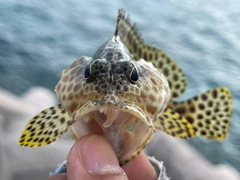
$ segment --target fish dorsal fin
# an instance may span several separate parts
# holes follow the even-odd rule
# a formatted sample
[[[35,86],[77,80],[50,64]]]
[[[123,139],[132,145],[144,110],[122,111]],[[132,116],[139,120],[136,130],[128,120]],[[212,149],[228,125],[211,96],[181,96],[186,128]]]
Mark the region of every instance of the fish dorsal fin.
[[[122,9],[120,9],[118,15],[117,27],[116,28],[115,34],[119,35],[122,41],[128,48],[133,57],[134,60],[138,60],[143,59],[150,62],[164,74],[168,81],[173,99],[178,97],[183,93],[185,89],[187,84],[187,80],[182,70],[181,69],[166,53],[159,49],[153,46],[145,45],[143,40],[138,32],[138,29],[136,28],[136,24],[131,25],[129,16],[125,17],[125,11]]]
[[[47,145],[61,137],[68,129],[69,124],[70,126],[71,120],[70,122],[70,117],[61,104],[54,106],[46,109],[39,113],[30,120],[26,126],[20,138],[19,143],[22,146],[36,147],[43,146]]]
[[[118,33],[119,27],[118,29],[119,25],[119,23],[123,18],[124,20],[124,13],[125,13],[123,8],[122,8],[118,10],[117,24],[116,26],[115,33],[114,34],[116,38],[119,34]]]
[[[212,139],[221,140],[225,138],[229,133],[230,120],[232,113],[232,100],[230,92],[227,88],[220,87],[216,88],[206,91],[206,92],[185,101],[179,102],[175,102],[171,101],[168,106],[168,108],[171,108],[174,112],[178,113],[186,119],[187,119],[189,123],[193,126],[194,131],[197,135]],[[161,115],[163,119],[165,117]]]
[[[132,46],[133,46],[132,43],[138,43],[142,45],[144,45],[144,41],[143,40],[138,32],[138,30],[136,27],[136,23],[133,25],[131,25],[129,16],[126,17],[125,14],[125,12],[123,8],[121,8],[120,10],[119,8],[118,14],[117,25],[116,27],[115,36],[118,35],[119,35],[124,44],[128,47],[131,53],[135,56],[134,50]],[[136,60],[138,60],[137,58]]]

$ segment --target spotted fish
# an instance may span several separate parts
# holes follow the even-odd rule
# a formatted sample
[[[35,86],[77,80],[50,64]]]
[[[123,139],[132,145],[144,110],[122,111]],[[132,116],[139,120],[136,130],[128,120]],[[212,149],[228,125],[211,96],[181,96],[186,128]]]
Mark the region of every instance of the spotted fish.
[[[157,47],[146,45],[140,36],[136,27],[130,23],[129,17],[126,17],[123,9],[119,9],[117,24],[114,36],[105,43],[96,51],[92,57],[83,56],[76,60],[67,68],[63,70],[62,76],[55,89],[57,95],[61,103],[57,105],[44,110],[31,119],[26,126],[20,138],[19,143],[22,146],[26,146],[35,147],[47,145],[55,141],[68,131],[75,140],[86,134],[93,133],[104,136],[112,146],[118,158],[120,164],[124,164],[137,156],[147,143],[151,141],[156,129],[158,129],[175,137],[184,138],[189,138],[199,135],[208,138],[219,140],[225,138],[228,134],[232,109],[232,101],[230,92],[227,88],[221,87],[213,89],[182,102],[175,101],[185,90],[187,83],[186,77],[178,65],[165,53]]]

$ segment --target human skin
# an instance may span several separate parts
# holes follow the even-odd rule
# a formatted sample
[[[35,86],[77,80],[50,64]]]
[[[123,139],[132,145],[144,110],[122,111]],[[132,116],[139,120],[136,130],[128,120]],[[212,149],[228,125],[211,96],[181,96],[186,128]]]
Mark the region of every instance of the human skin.
[[[133,160],[126,164],[120,167],[116,156],[111,146],[102,136],[94,135],[86,135],[75,142],[68,155],[67,162],[67,173],[55,175],[48,178],[47,180],[104,180],[120,180],[153,180],[157,179],[156,173],[153,167],[148,160],[146,155],[142,152]]]

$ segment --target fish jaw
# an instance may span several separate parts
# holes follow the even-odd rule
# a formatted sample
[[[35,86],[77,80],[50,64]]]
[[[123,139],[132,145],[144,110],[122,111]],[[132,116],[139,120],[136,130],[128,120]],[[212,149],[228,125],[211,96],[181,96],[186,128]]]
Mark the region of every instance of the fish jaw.
[[[69,126],[69,131],[73,139],[77,140],[81,137],[87,134],[97,134],[102,136],[106,138],[112,146],[118,158],[120,163],[121,163],[129,159],[134,153],[138,154],[142,149],[139,150],[139,146],[140,147],[144,147],[148,140],[152,138],[153,134],[155,133],[155,129],[153,125],[149,127],[143,120],[150,117],[145,117],[143,113],[138,110],[140,108],[131,106],[131,110],[127,106],[124,108],[120,108],[113,105],[104,105],[98,106],[86,107],[76,114],[75,123]],[[136,152],[137,149],[139,152]]]

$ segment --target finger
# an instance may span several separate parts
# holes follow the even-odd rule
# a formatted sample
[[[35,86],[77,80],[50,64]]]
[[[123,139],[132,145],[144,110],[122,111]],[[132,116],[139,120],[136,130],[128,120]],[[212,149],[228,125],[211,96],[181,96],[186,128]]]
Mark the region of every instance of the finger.
[[[67,165],[67,174],[68,180],[85,179],[91,180],[110,179],[114,180],[115,179],[123,179],[123,180],[127,179],[127,176],[119,165],[118,160],[112,148],[109,144],[103,137],[96,135],[86,135],[78,140],[73,146],[68,156]]]
[[[130,180],[147,180],[145,179],[152,180],[156,180],[157,178],[157,176],[155,170],[149,161],[147,157],[144,152],[141,152],[135,159],[124,165],[122,167],[126,174],[129,179]]]

